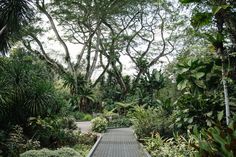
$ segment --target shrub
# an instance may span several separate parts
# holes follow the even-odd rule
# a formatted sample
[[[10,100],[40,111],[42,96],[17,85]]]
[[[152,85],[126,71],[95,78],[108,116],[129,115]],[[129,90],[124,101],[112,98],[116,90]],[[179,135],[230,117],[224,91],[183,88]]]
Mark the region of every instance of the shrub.
[[[73,149],[71,148],[59,148],[61,149],[53,150],[44,149],[38,150],[31,150],[24,153],[19,156],[22,157],[80,157],[80,154]]]
[[[42,146],[51,148],[55,148],[65,146],[70,146],[76,144],[78,141],[78,137],[75,133],[74,130],[67,128],[69,123],[67,124],[63,124],[63,120],[67,122],[67,120],[60,119],[44,118],[46,119],[36,118],[30,120],[30,126],[32,130],[31,130],[34,134],[35,138],[37,138],[40,142]]]
[[[93,119],[93,116],[92,115],[81,112],[72,112],[72,114],[76,120],[85,121],[89,121]]]
[[[83,133],[79,135],[79,144],[88,145],[92,145],[96,142],[97,138],[97,135],[92,133]]]
[[[92,115],[89,114],[85,114],[83,118],[81,119],[84,121],[91,121],[93,119]]]
[[[73,149],[77,150],[76,151],[80,153],[81,157],[86,157],[91,149],[92,147],[92,145],[78,144],[74,146]]]
[[[196,128],[193,130],[194,134],[192,135],[196,141],[192,144],[194,148],[198,150],[198,152],[194,155],[198,157],[204,156],[215,157],[215,156],[219,157],[223,156],[228,157],[232,157],[236,156],[236,125],[235,121],[232,121],[230,125],[226,127],[221,126],[223,125],[217,124],[219,125],[212,127],[207,128],[209,129],[203,129],[199,132]]]
[[[104,132],[106,131],[108,124],[108,122],[105,118],[101,117],[97,117],[95,118],[91,121],[92,123],[92,131],[99,132],[99,133]]]
[[[108,126],[111,127],[119,128],[120,127],[130,127],[132,124],[131,120],[129,118],[123,117],[119,117],[121,118],[113,119],[110,121],[109,120]]]
[[[180,136],[174,138],[166,139],[162,139],[158,133],[157,132],[154,136],[147,138],[146,138],[144,143],[147,150],[151,155],[153,157],[171,157],[175,156],[182,157],[192,157],[194,153],[194,148],[191,147],[190,142],[187,141],[184,137]]]
[[[145,109],[142,107],[136,107],[134,112],[131,114],[132,118],[133,125],[135,132],[140,139],[147,137],[149,137],[154,133],[158,132],[159,133],[163,136],[171,136],[172,134],[172,130],[171,125],[172,121],[172,117],[167,116],[161,109],[157,109],[151,108]]]
[[[17,156],[21,153],[31,149],[37,149],[40,147],[40,143],[41,142],[30,139],[28,139],[24,136],[23,132],[23,128],[17,125],[10,130],[9,135],[0,139],[0,149],[3,151],[0,153],[0,157],[1,155],[6,156]]]

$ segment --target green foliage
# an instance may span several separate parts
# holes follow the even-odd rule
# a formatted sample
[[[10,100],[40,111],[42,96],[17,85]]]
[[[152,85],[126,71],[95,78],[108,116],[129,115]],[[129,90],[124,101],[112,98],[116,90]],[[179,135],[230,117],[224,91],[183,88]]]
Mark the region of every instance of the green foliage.
[[[101,117],[97,117],[95,118],[91,121],[92,123],[92,131],[99,132],[99,133],[104,132],[106,131],[108,124],[108,120],[107,122],[106,118]]]
[[[152,72],[147,74],[147,75],[141,77],[139,82],[138,83],[134,85],[136,87],[134,93],[138,100],[137,100],[139,105],[145,105],[155,107],[159,105],[159,103],[156,98],[156,92],[162,88],[163,88],[165,84],[165,80],[164,75],[160,72],[162,71],[153,70]]]
[[[194,150],[188,142],[190,142],[191,141],[187,141],[183,136],[176,136],[175,138],[163,139],[161,137],[158,133],[153,135],[151,136],[153,137],[146,138],[144,142],[145,146],[145,147],[152,157],[171,157],[175,156],[182,157],[193,157],[194,155]]]
[[[44,63],[40,61],[34,56],[26,53],[22,50],[15,50],[13,54],[8,58],[0,58],[0,69],[5,69],[0,72],[0,86],[2,87],[0,90],[0,99],[0,106],[1,110],[0,114],[1,126],[9,122],[11,123],[18,124],[26,123],[28,118],[31,116],[44,116],[56,113],[59,107],[58,104],[56,92],[53,86],[52,79],[47,68]]]
[[[115,118],[111,120],[108,122],[108,126],[114,128],[126,127],[130,127],[132,124],[131,120],[129,118],[123,117],[119,117]]]
[[[87,156],[89,152],[92,148],[92,145],[90,145],[78,144],[74,146],[73,149],[77,151],[77,153],[78,151],[81,156],[82,157],[87,157]]]
[[[6,27],[0,35],[1,38],[0,43],[0,53],[6,53],[13,41],[19,38],[19,34],[21,29],[32,19],[33,15],[33,9],[31,5],[31,2],[26,0],[0,0],[0,30],[1,30],[5,27]]]
[[[6,132],[4,137],[0,139],[0,150],[4,151],[2,152],[3,154],[0,153],[0,155],[9,156],[17,156],[21,153],[31,149],[36,149],[40,148],[40,142],[35,140],[29,139],[27,139],[25,135],[23,133],[23,128],[17,125],[13,127],[9,130],[9,133]]]
[[[204,156],[214,157],[215,156],[219,156],[234,157],[236,154],[236,128],[235,121],[234,119],[229,126],[225,128],[225,127],[219,124],[213,127],[209,127],[208,129],[203,129],[199,131],[198,132],[196,128],[195,127],[193,136],[196,141],[192,144],[194,148],[198,150],[198,151],[195,156],[199,157]]]
[[[19,156],[22,157],[53,157],[51,156],[56,157],[69,157],[67,156],[74,157],[81,157],[81,155],[73,149],[71,148],[59,148],[61,149],[53,150],[44,149],[38,150],[31,150],[24,153]]]
[[[223,99],[221,94],[212,92],[214,93],[208,93],[208,95],[203,95],[201,94],[194,96],[189,93],[185,93],[185,94],[181,96],[175,104],[176,108],[177,109],[173,112],[175,116],[175,125],[178,130],[184,130],[193,128],[194,124],[203,127],[212,126],[213,121],[216,121],[217,119],[218,112],[220,112],[225,109],[224,108],[222,103]]]
[[[157,133],[158,132],[163,136],[171,136],[173,127],[172,129],[170,126],[172,122],[172,117],[170,117],[166,116],[164,112],[159,108],[160,109],[151,108],[145,109],[142,107],[136,107],[135,111],[132,113],[131,114],[133,125],[136,135],[137,133],[138,138],[142,139],[146,137],[150,137],[153,133]]]
[[[71,112],[70,115],[74,115],[73,116],[76,120],[83,121],[90,121],[94,118],[93,117],[92,115],[81,112],[75,111],[76,112]]]
[[[31,134],[34,134],[34,137],[39,140],[42,146],[51,148],[55,148],[65,146],[70,146],[74,145],[78,142],[79,138],[77,134],[74,130],[76,126],[73,119],[67,118],[62,118],[57,117],[53,118],[47,118],[43,119],[39,118],[31,118],[29,124],[29,128],[28,128]]]
[[[204,12],[198,12],[196,13],[192,16],[191,23],[193,27],[197,28],[210,24],[212,21],[212,13]]]
[[[180,90],[190,91],[192,94],[203,91],[206,87],[206,76],[212,69],[214,64],[211,62],[210,62],[195,58],[184,58],[181,62],[177,63],[176,68],[177,79],[176,77],[177,84],[177,88]]]

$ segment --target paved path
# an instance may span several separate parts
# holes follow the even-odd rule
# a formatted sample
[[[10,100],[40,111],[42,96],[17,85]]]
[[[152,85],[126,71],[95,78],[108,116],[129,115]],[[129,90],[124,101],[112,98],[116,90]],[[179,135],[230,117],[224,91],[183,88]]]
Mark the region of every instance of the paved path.
[[[116,129],[109,129],[103,136],[101,140],[93,153],[91,157],[145,157],[144,153],[143,152],[140,148],[140,146],[133,134],[133,132],[131,128],[120,128]]]
[[[80,128],[80,129],[82,133],[86,133],[91,132],[91,122],[89,121],[86,121],[82,122],[75,122],[78,128]]]

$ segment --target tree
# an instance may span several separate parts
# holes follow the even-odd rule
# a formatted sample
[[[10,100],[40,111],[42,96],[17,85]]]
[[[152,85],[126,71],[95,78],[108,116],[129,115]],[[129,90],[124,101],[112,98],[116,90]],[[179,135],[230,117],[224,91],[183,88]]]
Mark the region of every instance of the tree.
[[[19,32],[22,27],[23,27],[30,22],[29,21],[33,15],[33,9],[31,5],[32,1],[30,0],[0,0],[0,51],[3,55],[4,54],[6,53],[9,47],[14,40],[19,38]]]
[[[2,87],[0,90],[0,106],[1,110],[0,115],[1,127],[5,125],[9,122],[13,124],[25,124],[28,118],[32,116],[41,116],[43,117],[56,112],[58,103],[56,97],[55,92],[52,81],[52,74],[49,73],[47,67],[43,62],[38,60],[34,55],[27,53],[22,50],[14,50],[14,51],[9,58],[5,57],[0,57],[0,86]]]
[[[193,14],[191,22],[194,27],[199,29],[200,28],[207,25],[213,25],[213,29],[207,30],[208,32],[203,35],[211,42],[215,49],[215,52],[221,57],[222,67],[222,81],[224,89],[225,107],[226,119],[226,123],[229,124],[230,113],[229,104],[229,97],[227,83],[227,71],[226,62],[228,54],[232,53],[235,50],[236,40],[235,32],[236,28],[236,22],[235,17],[236,13],[235,11],[236,3],[232,0],[228,1],[222,0],[217,1],[215,0],[206,0],[202,1],[198,0],[180,0],[180,2],[185,3],[193,3],[197,4],[195,8],[194,9],[194,14]],[[228,47],[227,49],[228,45],[226,42],[228,36],[229,36],[230,44],[232,45],[230,49]],[[226,27],[223,26],[225,25]]]

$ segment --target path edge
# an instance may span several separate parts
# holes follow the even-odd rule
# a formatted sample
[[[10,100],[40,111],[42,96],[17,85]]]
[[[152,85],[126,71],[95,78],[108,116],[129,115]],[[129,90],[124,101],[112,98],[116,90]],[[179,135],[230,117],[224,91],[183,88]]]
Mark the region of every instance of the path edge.
[[[133,129],[133,133],[136,139],[140,146],[143,150],[145,155],[147,156],[145,157],[152,157],[146,149],[143,144],[138,141],[138,137],[134,130]]]
[[[99,134],[98,137],[97,141],[96,142],[91,149],[86,157],[91,157],[93,154],[98,145],[101,140],[103,136],[103,134]]]

